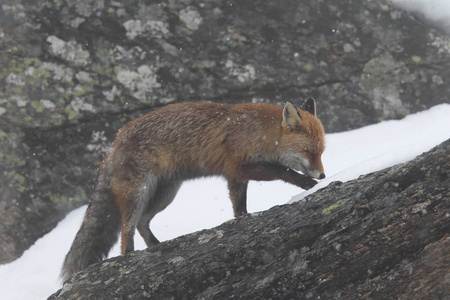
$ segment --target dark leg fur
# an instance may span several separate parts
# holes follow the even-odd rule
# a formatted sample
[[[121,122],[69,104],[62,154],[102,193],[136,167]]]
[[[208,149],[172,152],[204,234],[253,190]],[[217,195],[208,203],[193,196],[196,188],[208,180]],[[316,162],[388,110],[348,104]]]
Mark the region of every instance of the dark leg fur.
[[[131,192],[136,188],[130,187],[130,192],[123,191],[122,196],[125,198],[118,202],[125,203],[127,204],[122,208],[122,219],[121,248],[121,255],[133,251],[134,251],[134,236],[136,227],[142,229],[142,217],[146,212],[147,208],[150,204],[156,193],[155,192],[160,184],[156,176],[152,174],[148,174],[141,183],[138,194]]]
[[[147,205],[145,212],[141,215],[137,225],[137,228],[140,234],[143,238],[147,246],[149,247],[160,242],[158,240],[154,235],[150,229],[150,223],[154,216],[158,213],[163,210],[172,202],[176,195],[181,185],[182,181],[175,181],[171,182],[165,181],[167,182],[160,182],[157,187],[156,192],[152,198],[148,200]]]
[[[235,179],[228,179],[228,185],[230,196],[231,201],[232,201],[234,213],[234,216],[237,217],[241,216],[247,213],[247,193],[248,181],[242,181],[244,182],[233,180]]]
[[[247,164],[242,166],[239,172],[242,180],[268,181],[277,180],[282,180],[307,190],[311,188],[317,184],[317,181],[307,176],[300,174],[293,170],[280,165],[275,164],[266,162],[259,163]]]

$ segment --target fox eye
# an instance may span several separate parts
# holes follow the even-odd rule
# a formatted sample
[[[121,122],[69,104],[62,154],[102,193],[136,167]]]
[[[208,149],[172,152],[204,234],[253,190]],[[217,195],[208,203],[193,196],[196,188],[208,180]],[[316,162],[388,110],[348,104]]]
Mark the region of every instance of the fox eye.
[[[312,157],[314,156],[314,153],[312,151],[308,150],[306,148],[304,149],[307,154]]]

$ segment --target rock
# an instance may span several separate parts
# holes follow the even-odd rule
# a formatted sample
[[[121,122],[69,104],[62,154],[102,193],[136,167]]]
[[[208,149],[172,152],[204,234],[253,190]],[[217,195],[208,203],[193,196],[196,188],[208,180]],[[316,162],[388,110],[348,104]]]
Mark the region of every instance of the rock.
[[[403,11],[382,0],[346,2],[292,0],[276,1],[153,1],[147,4],[141,1],[39,0],[4,1],[0,7],[0,166],[2,198],[0,202],[0,238],[3,242],[0,249],[0,263],[8,262],[20,256],[35,240],[51,230],[68,211],[87,202],[101,160],[115,132],[129,120],[154,108],[171,102],[207,100],[222,102],[266,101],[281,102],[288,100],[298,104],[310,96],[317,98],[319,114],[328,132],[342,131],[387,119],[397,118],[449,100],[450,90],[450,46],[449,38],[431,29]]]
[[[50,299],[110,299],[114,298],[141,299],[320,299],[443,299],[448,293],[448,271],[450,267],[450,166],[450,139],[430,151],[409,162],[367,175],[347,183],[334,183],[297,203],[276,207],[264,212],[238,218],[212,229],[189,234],[144,250],[113,258],[91,266],[69,279]]]

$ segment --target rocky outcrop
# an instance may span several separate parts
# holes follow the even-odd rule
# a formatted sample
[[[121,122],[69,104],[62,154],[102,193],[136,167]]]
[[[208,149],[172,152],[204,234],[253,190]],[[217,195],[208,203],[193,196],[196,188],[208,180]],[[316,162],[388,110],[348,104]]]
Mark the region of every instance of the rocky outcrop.
[[[370,1],[242,1],[220,0],[199,2],[192,0],[180,1],[38,0],[6,0],[0,7],[0,185],[2,192],[0,204],[0,264],[15,259],[39,237],[51,230],[68,211],[87,202],[97,171],[97,167],[115,132],[129,120],[155,107],[177,101],[207,100],[225,102],[262,101],[301,103],[302,98],[317,97],[319,114],[328,132],[344,130],[391,118],[397,118],[442,102],[448,102],[450,93],[450,45],[448,37],[430,29],[405,12],[382,0]]]
[[[261,213],[248,215],[225,223],[215,228],[183,236],[142,251],[138,251],[104,261],[74,275],[51,299],[184,299],[439,299],[444,299],[448,293],[450,258],[450,159],[450,139],[439,146],[409,162],[367,175],[347,183],[336,182],[297,203],[276,207]]]

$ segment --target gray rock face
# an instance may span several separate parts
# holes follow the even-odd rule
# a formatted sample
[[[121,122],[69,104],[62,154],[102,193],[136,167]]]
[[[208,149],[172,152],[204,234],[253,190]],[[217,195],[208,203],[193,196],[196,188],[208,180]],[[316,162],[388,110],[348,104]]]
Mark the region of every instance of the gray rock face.
[[[302,103],[303,98],[317,97],[319,114],[328,132],[341,131],[392,118],[398,118],[442,102],[449,102],[450,88],[450,43],[448,37],[428,28],[405,12],[384,1],[223,1],[93,1],[89,0],[43,1],[2,1],[0,8],[0,164],[2,198],[0,202],[0,240],[0,264],[15,259],[38,238],[52,229],[69,210],[86,203],[96,176],[98,166],[115,132],[129,120],[155,107],[177,101],[208,100],[222,102],[265,101]]]
[[[450,267],[450,188],[450,139],[439,146],[409,162],[367,175],[347,183],[334,183],[297,203],[276,207],[264,212],[245,216],[223,224],[215,228],[187,235],[150,248],[107,260],[76,274],[56,293],[48,299],[147,299],[353,299],[443,299],[448,293],[448,271]]]

